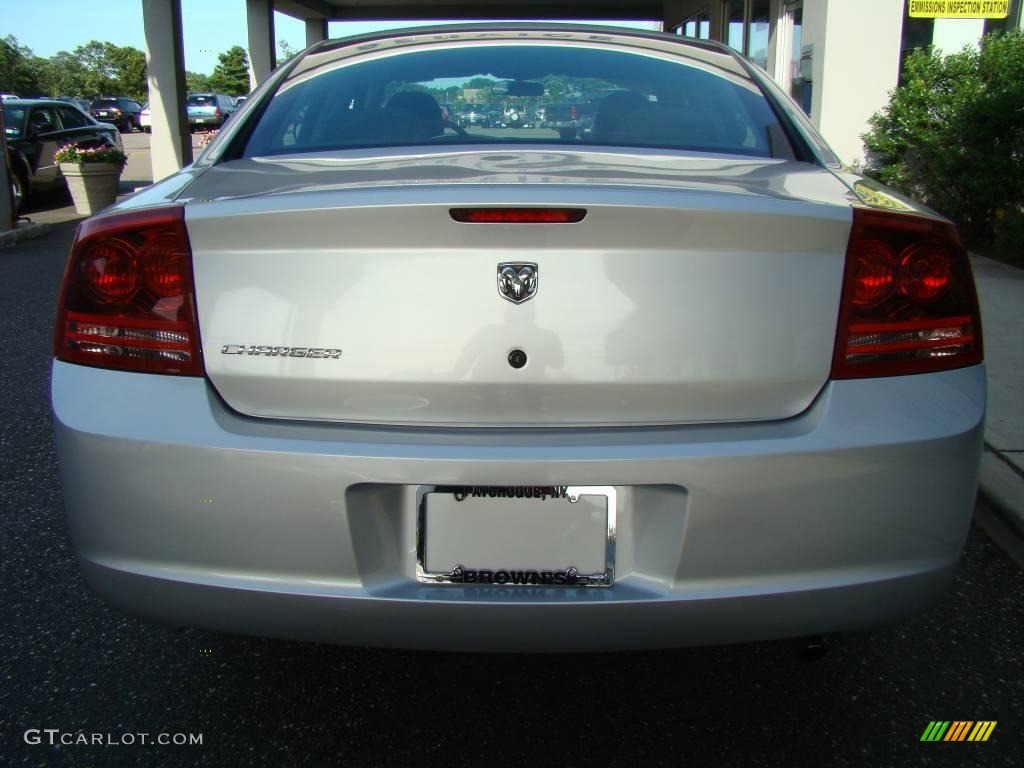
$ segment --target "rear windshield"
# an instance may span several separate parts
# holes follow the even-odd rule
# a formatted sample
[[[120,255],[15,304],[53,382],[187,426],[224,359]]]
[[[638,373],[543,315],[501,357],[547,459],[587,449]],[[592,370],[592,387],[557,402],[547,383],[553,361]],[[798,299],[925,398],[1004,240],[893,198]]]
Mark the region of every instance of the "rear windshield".
[[[216,100],[215,96],[209,95],[192,95],[187,98],[186,104],[189,106],[216,106]]]
[[[322,65],[302,67],[279,87],[249,138],[244,157],[357,148],[434,144],[505,144],[518,142],[584,145],[591,144],[677,149],[792,159],[794,153],[776,116],[757,85],[727,56],[723,69],[695,58],[616,48],[565,44],[517,44],[455,45],[446,48],[410,49],[342,64],[322,55]]]
[[[90,108],[94,109],[114,107],[118,107],[118,100],[115,98],[107,98],[105,99],[97,99],[93,101]]]

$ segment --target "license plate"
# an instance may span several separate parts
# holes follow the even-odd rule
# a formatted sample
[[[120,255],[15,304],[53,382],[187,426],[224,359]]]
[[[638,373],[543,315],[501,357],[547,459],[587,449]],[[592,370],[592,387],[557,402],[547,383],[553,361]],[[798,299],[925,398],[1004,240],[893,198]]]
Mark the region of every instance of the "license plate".
[[[196,122],[198,123],[202,123],[206,122],[206,118],[196,118]]]
[[[441,486],[421,488],[417,522],[417,580],[422,583],[511,587],[607,587],[614,582],[616,511],[616,492],[613,486]]]
[[[102,117],[108,117],[110,113],[106,112],[99,112],[99,115]]]

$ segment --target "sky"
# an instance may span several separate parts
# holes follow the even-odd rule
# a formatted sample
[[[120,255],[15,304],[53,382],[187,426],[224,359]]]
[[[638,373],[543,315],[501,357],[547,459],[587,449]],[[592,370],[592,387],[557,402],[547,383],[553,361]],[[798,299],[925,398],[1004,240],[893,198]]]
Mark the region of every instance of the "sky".
[[[62,50],[72,51],[76,47],[94,40],[145,49],[141,0],[104,0],[98,3],[84,0],[0,0],[0,37],[13,34],[21,45],[29,47],[36,55],[48,57]],[[217,54],[235,45],[247,46],[245,0],[182,0],[185,70],[210,74],[217,63]],[[284,40],[297,51],[305,47],[304,23],[275,11],[275,40]],[[428,22],[330,22],[329,34],[332,38],[389,28],[419,25]],[[651,28],[651,24],[642,22],[617,22],[623,25]]]

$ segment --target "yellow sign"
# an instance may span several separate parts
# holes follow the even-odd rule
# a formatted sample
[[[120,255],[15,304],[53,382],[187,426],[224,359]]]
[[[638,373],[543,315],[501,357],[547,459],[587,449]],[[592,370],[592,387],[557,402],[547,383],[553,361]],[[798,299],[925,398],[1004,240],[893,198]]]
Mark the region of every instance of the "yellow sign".
[[[999,19],[1006,18],[1009,13],[1010,0],[909,0],[909,16],[915,18],[990,18]]]

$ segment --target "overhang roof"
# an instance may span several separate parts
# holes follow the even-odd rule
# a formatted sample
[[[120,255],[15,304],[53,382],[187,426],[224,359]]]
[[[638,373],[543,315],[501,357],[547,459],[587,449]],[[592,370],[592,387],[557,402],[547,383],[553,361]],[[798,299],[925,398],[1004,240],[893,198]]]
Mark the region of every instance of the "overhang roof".
[[[539,0],[477,0],[473,2],[454,0],[272,0],[276,11],[301,19],[354,20],[374,20],[407,19],[411,20],[450,19],[484,20],[501,19],[515,20],[520,19],[562,20],[583,19],[606,20],[658,20],[663,18],[665,0]]]

